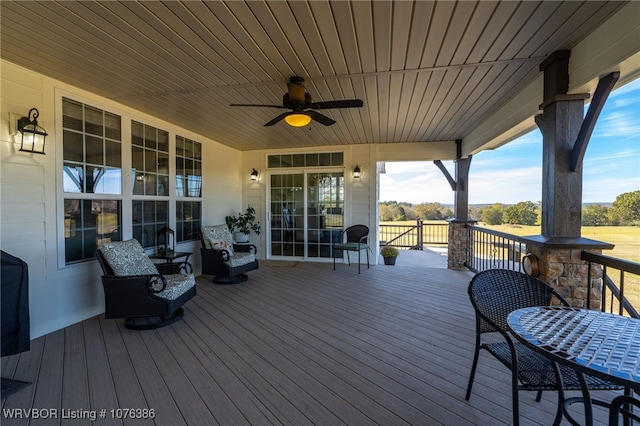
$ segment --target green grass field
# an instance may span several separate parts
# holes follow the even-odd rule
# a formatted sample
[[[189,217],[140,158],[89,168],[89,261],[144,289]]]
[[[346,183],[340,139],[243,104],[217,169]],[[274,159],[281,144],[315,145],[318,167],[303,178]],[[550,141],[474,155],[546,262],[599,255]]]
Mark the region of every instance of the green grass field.
[[[615,245],[614,250],[603,250],[603,254],[619,258],[636,262],[640,262],[640,227],[620,226],[604,226],[602,227],[582,227],[582,237],[613,244]],[[482,225],[482,227],[520,236],[535,235],[539,235],[541,231],[539,226],[522,226],[500,225],[494,226]]]

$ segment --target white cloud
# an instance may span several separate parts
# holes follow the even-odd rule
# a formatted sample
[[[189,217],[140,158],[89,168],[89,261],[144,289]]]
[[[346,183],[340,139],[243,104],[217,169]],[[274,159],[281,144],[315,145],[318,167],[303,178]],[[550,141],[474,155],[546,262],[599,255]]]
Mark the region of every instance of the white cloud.
[[[423,202],[439,202],[445,204],[453,204],[453,193],[444,175],[432,162],[394,162],[386,164],[386,173],[380,175],[380,201],[388,201],[409,202],[415,204]],[[453,167],[452,162],[446,162],[445,165],[453,176]]]

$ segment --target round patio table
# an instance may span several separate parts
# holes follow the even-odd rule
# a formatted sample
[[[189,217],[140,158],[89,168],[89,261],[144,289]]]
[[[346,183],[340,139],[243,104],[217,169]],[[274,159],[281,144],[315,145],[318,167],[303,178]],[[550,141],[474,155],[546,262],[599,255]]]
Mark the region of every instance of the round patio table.
[[[507,323],[516,338],[528,347],[555,362],[569,366],[577,372],[582,384],[583,401],[585,406],[585,416],[587,424],[592,424],[592,400],[583,375],[586,374],[625,386],[627,395],[631,394],[631,389],[640,393],[640,320],[628,317],[592,310],[546,306],[519,309],[508,315]],[[563,411],[567,419],[573,424],[577,424],[567,412],[565,403]]]

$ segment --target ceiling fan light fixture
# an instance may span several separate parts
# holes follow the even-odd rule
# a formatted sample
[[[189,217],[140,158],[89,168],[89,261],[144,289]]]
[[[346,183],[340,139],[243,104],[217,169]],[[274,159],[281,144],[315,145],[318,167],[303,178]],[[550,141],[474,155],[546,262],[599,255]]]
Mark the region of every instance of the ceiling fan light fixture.
[[[284,112],[275,117],[263,125],[267,127],[273,126],[283,120],[289,125],[293,127],[303,127],[308,125],[313,121],[325,126],[330,126],[336,123],[335,120],[317,111],[322,110],[338,108],[359,108],[363,106],[363,101],[359,99],[347,99],[313,102],[310,94],[306,92],[304,85],[304,79],[300,77],[295,76],[290,78],[288,85],[288,91],[282,95],[282,105],[254,104],[230,104],[230,106],[237,107],[251,107],[288,109],[290,112]]]
[[[294,127],[303,127],[308,125],[312,120],[310,116],[306,114],[298,113],[295,113],[288,115],[284,118],[287,124]]]

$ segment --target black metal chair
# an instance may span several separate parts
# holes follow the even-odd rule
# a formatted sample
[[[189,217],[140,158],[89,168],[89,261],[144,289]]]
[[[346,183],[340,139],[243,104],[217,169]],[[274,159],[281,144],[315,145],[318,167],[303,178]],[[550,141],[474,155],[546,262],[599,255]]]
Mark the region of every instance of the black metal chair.
[[[126,318],[124,327],[136,330],[146,330],[167,326],[181,319],[184,314],[183,305],[197,293],[193,274],[180,274],[180,263],[154,264],[146,255],[138,240],[133,240],[104,243],[97,251],[96,255],[103,271],[102,279],[105,298],[105,319]]]
[[[231,233],[225,223],[221,225],[207,226],[202,227],[200,233],[201,245],[202,274],[209,275],[214,275],[213,282],[219,284],[235,284],[244,282],[248,280],[248,275],[245,273],[259,268],[259,262],[256,258],[257,249],[255,245],[251,244],[233,244]]]
[[[633,406],[640,410],[640,400],[629,394],[625,394],[614,398],[610,405],[609,426],[618,426],[619,418],[621,414],[625,420],[625,424],[630,424],[630,419],[636,422],[640,422],[640,416],[637,411],[633,411]]]
[[[512,338],[506,321],[508,314],[517,309],[535,306],[549,306],[553,301],[568,306],[568,302],[550,286],[542,281],[517,271],[498,269],[479,272],[472,279],[468,288],[468,293],[476,314],[476,337],[474,357],[465,399],[469,401],[481,349],[485,349],[512,372],[512,389],[513,425],[519,425],[519,411],[518,394],[520,390],[537,391],[536,401],[540,401],[543,390],[558,390],[558,408],[553,425],[559,424],[562,419],[564,407],[579,400],[578,398],[565,398],[564,390],[581,390],[581,384],[575,371],[569,367],[553,363],[547,358],[528,348]],[[590,390],[618,390],[622,387],[591,376],[585,376]],[[482,337],[487,334],[501,335],[502,339],[488,339],[484,343]],[[558,386],[558,374],[560,375],[562,384]],[[598,400],[591,403],[602,405]]]
[[[343,257],[343,251],[347,251],[347,257],[349,265],[351,265],[349,253],[351,251],[358,251],[358,275],[361,271],[361,251],[366,249],[367,263],[367,267],[370,268],[369,259],[369,247],[368,242],[369,228],[365,225],[352,225],[341,232],[338,242],[332,245],[333,268],[335,271],[336,263],[336,257]]]

